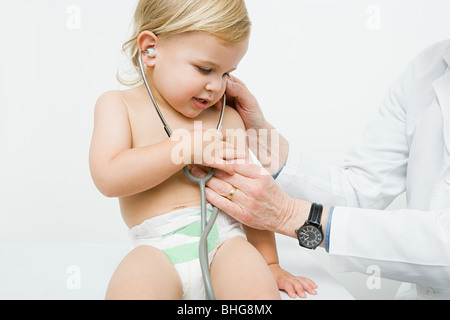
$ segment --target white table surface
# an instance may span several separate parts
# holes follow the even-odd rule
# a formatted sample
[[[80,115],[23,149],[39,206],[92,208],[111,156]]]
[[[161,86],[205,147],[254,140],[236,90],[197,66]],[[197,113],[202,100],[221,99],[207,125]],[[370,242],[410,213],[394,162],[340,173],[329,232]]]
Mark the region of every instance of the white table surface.
[[[54,244],[50,245],[0,245],[0,300],[16,299],[93,300],[103,299],[110,277],[119,263],[129,250],[129,244]],[[311,257],[308,251],[300,248],[294,239],[290,239],[283,237],[277,237],[278,251],[281,265],[292,274],[308,277],[316,282],[318,286],[318,296],[308,296],[308,299],[354,299],[346,290]],[[282,299],[291,299],[282,291]]]

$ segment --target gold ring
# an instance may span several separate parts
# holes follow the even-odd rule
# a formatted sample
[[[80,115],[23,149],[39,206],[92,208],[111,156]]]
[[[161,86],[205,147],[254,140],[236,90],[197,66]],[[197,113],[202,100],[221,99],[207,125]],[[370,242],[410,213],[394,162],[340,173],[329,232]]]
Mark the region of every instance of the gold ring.
[[[229,200],[233,200],[232,199],[236,192],[237,188],[233,186],[232,190],[230,192],[226,198]]]

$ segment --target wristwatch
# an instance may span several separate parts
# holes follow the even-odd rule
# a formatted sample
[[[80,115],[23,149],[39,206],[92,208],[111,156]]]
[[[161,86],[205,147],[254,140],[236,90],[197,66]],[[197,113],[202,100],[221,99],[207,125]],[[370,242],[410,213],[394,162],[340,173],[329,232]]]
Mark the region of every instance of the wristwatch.
[[[321,224],[320,224],[323,208],[323,206],[319,204],[313,203],[310,210],[309,216],[307,220],[304,225],[297,230],[295,230],[299,241],[299,246],[310,249],[316,249],[322,242],[324,238]]]

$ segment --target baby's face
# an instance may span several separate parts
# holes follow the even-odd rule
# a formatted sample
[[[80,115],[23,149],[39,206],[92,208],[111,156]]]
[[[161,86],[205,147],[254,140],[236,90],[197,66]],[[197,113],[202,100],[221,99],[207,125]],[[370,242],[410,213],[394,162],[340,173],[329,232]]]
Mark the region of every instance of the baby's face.
[[[216,104],[224,94],[228,75],[235,70],[248,49],[248,41],[233,45],[226,44],[210,34],[202,32],[192,32],[161,39],[158,44],[157,53],[152,74],[152,81],[160,96],[168,104],[186,117],[195,118],[204,110]]]

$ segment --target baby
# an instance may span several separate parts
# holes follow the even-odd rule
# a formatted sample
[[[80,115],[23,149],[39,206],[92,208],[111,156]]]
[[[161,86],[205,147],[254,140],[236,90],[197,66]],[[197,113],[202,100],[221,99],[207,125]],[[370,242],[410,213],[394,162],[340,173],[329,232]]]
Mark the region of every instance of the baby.
[[[232,165],[226,161],[244,156],[229,142],[216,139],[214,150],[224,151],[213,153],[213,161],[200,161],[208,144],[204,139],[203,131],[216,128],[220,114],[220,108],[215,107],[224,95],[228,76],[235,70],[247,51],[251,24],[243,0],[139,0],[134,19],[134,36],[123,46],[131,51],[133,65],[137,68],[139,52],[152,52],[141,56],[146,67],[145,74],[155,99],[172,130],[182,129],[190,134],[194,143],[184,147],[192,151],[187,163],[173,160],[174,149],[179,147],[180,140],[168,137],[143,85],[136,86],[128,90],[107,92],[100,97],[95,107],[95,121],[90,153],[90,166],[93,179],[99,190],[108,197],[118,197],[123,218],[130,231],[135,247],[122,261],[113,275],[106,293],[106,299],[205,299],[205,294],[198,255],[198,245],[200,233],[200,201],[198,185],[189,181],[181,169],[190,161],[232,172]],[[208,240],[211,279],[217,299],[280,299],[279,289],[303,294],[303,287],[311,283],[309,279],[294,276],[279,268],[274,233],[246,228],[223,212],[220,212]],[[226,106],[222,132],[232,129],[246,130],[239,115],[233,108]],[[202,130],[195,128],[194,123],[201,124]]]

